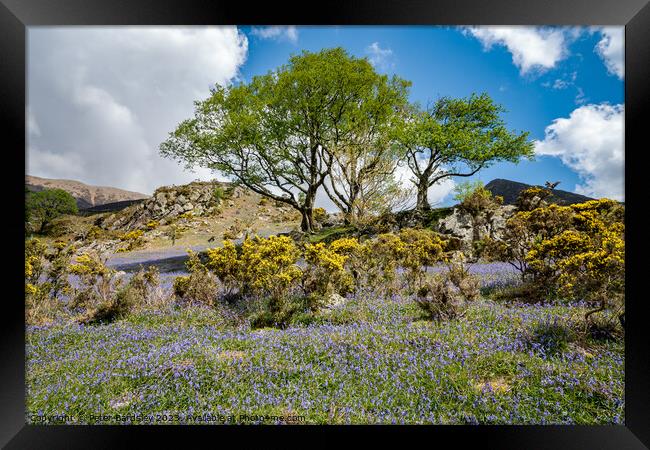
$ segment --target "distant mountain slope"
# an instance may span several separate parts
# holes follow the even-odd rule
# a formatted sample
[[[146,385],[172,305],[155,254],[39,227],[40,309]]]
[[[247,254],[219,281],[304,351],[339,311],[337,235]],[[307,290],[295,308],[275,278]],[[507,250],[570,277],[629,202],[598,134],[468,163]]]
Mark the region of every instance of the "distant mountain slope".
[[[77,200],[77,204],[80,209],[85,209],[105,204],[125,201],[130,200],[138,200],[150,197],[141,193],[124,190],[112,187],[87,185],[87,184],[74,180],[50,179],[26,175],[25,179],[25,183],[28,189],[32,191],[40,191],[46,189],[62,189],[68,192]]]
[[[126,200],[98,205],[84,208],[81,208],[81,212],[87,214],[94,214],[108,212],[116,212],[126,208],[134,204],[141,203],[146,199],[136,199],[134,200]]]
[[[515,204],[519,193],[523,190],[533,186],[528,184],[502,179],[494,179],[485,186],[494,196],[498,195],[504,197],[504,204]],[[592,198],[582,195],[562,190],[554,189],[553,192],[553,196],[549,198],[549,200],[556,203],[569,204],[581,203],[586,201],[593,200]]]

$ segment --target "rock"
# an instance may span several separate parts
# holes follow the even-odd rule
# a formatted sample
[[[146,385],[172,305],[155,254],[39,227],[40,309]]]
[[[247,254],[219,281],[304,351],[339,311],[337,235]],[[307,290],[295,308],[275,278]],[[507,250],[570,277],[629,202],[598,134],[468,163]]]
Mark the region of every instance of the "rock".
[[[332,293],[328,298],[324,305],[324,307],[329,308],[335,308],[341,306],[346,303],[347,299],[344,297],[336,293]]]
[[[474,224],[471,214],[455,206],[451,215],[441,219],[438,223],[438,231],[461,241],[461,247],[466,250],[471,250],[474,237]],[[501,237],[507,221],[516,211],[515,205],[506,205],[498,208],[489,216],[485,218],[485,223],[480,225],[477,233],[480,240],[486,237],[497,239]]]
[[[183,208],[185,211],[189,211],[194,209],[194,205],[193,204],[188,202],[183,207]]]

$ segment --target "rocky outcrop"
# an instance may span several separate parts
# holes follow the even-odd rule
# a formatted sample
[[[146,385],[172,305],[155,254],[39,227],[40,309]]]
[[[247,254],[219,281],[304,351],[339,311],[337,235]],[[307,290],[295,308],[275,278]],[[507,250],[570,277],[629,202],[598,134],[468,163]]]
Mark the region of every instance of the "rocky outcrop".
[[[479,225],[475,236],[474,222],[470,213],[458,207],[454,207],[452,213],[438,222],[438,231],[443,234],[449,235],[461,240],[464,249],[471,249],[474,240],[476,235],[480,239],[487,237],[498,240],[501,236],[505,227],[507,219],[513,215],[517,208],[512,205],[506,205],[498,208],[490,215],[483,220],[483,224]]]
[[[227,183],[213,182],[194,182],[187,185],[162,187],[156,190],[152,197],[139,204],[131,206],[119,212],[100,219],[98,225],[105,229],[116,230],[134,230],[145,226],[152,221],[157,221],[161,226],[171,222],[180,216],[188,213],[194,216],[206,216],[215,213],[223,201],[232,201],[223,199],[225,192],[228,198],[236,198],[243,195],[242,188],[233,186]]]

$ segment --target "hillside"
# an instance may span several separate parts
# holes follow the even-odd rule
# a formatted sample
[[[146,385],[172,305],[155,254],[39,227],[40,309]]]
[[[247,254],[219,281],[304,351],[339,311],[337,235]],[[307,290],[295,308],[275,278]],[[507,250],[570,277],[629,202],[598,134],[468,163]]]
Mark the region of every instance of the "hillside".
[[[485,186],[494,195],[503,196],[505,205],[515,204],[518,196],[522,190],[532,187],[533,185],[513,181],[504,179],[494,179]],[[556,203],[569,204],[581,203],[586,201],[593,200],[592,198],[571,192],[557,189],[553,189],[553,195],[548,199],[551,201]]]
[[[131,200],[136,200],[148,198],[145,194],[134,192],[112,187],[88,185],[79,181],[59,179],[50,179],[26,175],[25,179],[25,183],[28,189],[32,191],[40,191],[46,189],[62,189],[71,194],[77,200],[77,204],[80,209],[84,209],[106,204]]]

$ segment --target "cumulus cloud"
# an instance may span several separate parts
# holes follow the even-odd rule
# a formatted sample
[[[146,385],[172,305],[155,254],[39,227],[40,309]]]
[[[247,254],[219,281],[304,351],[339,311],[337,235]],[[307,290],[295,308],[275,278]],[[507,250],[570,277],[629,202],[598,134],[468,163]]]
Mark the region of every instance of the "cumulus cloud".
[[[298,40],[298,29],[294,26],[268,26],[266,27],[252,27],[251,34],[260,38],[264,39],[283,40],[287,40],[295,44]]]
[[[369,56],[369,60],[371,64],[377,68],[382,69],[387,69],[390,65],[390,59],[393,55],[393,51],[388,48],[381,48],[378,42],[374,42],[366,48],[366,52]]]
[[[477,26],[464,28],[465,33],[471,35],[481,41],[485,50],[489,50],[494,46],[504,46],[512,55],[513,63],[519,68],[522,75],[535,71],[544,71],[555,67],[557,63],[568,56],[567,42],[575,36],[575,30],[524,26]]]
[[[157,187],[164,184],[179,184],[215,176],[209,170],[199,169],[194,173],[186,172],[178,163],[159,157],[158,146],[180,121],[193,115],[193,101],[208,97],[210,87],[216,84],[225,85],[237,77],[239,68],[247,58],[247,40],[235,27],[63,27],[59,28],[33,28],[28,31],[28,143],[27,166],[29,174],[54,178],[72,178],[92,184],[113,186],[150,194]]]
[[[623,80],[624,76],[624,27],[604,27],[600,29],[602,38],[597,44],[595,48],[596,53],[602,58],[607,68],[608,72]]]
[[[583,182],[575,187],[576,192],[593,197],[606,197],[621,201],[624,200],[624,106],[603,103],[585,105],[576,109],[566,118],[556,118],[545,130],[545,139],[534,142],[537,155],[545,155],[560,158],[563,163],[578,173]]]

